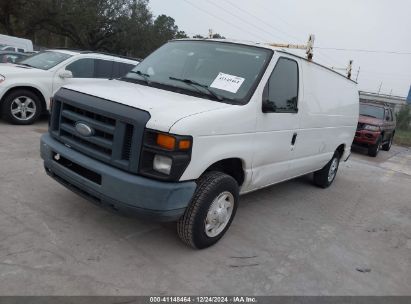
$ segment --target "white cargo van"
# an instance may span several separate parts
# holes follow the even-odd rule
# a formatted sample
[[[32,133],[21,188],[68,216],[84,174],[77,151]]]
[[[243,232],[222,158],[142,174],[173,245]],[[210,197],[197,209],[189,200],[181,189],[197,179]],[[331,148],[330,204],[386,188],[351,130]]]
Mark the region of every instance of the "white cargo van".
[[[312,172],[316,186],[326,188],[334,181],[340,162],[348,159],[358,120],[359,98],[356,83],[331,70],[284,50],[263,45],[216,40],[176,40],[166,44],[154,52],[122,79],[94,83],[70,85],[59,90],[54,97],[49,133],[41,137],[41,154],[48,174],[66,187],[100,205],[122,213],[152,216],[157,219],[177,221],[178,234],[185,243],[196,248],[205,248],[217,242],[229,228],[239,204],[239,195]]]
[[[4,51],[25,52],[33,52],[33,44],[31,40],[27,39],[21,38],[5,35],[0,34],[0,50]]]

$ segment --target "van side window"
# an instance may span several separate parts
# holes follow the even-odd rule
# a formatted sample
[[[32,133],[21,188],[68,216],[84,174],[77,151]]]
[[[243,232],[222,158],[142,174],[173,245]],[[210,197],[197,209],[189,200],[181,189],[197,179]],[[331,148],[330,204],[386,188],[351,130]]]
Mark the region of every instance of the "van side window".
[[[18,52],[24,53],[25,52],[24,49],[20,49],[19,47]]]
[[[73,62],[66,67],[66,70],[71,71],[73,75],[73,78],[94,78],[94,74],[95,60],[91,58],[84,58]]]
[[[264,90],[263,98],[263,102],[273,110],[267,111],[268,112],[294,113],[298,111],[297,105],[298,99],[299,75],[297,62],[293,60],[285,58],[280,58],[276,65]]]

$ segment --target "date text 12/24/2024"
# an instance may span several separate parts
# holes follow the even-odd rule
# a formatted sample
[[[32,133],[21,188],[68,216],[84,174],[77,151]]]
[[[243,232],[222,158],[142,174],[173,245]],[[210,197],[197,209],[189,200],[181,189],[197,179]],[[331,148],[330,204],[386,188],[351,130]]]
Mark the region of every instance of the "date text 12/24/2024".
[[[176,296],[160,296],[158,297],[150,297],[150,303],[256,303],[258,302],[255,297],[243,296],[235,296],[231,297],[219,296],[180,296],[182,297]]]

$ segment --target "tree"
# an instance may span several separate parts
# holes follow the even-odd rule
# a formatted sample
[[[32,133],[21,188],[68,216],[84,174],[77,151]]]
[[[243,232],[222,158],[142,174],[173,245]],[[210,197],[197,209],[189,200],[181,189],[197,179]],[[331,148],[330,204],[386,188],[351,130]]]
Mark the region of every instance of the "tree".
[[[227,39],[225,37],[217,33],[215,34],[213,34],[212,38],[215,39]]]
[[[411,109],[410,105],[404,105],[398,113],[396,118],[397,120],[397,128],[403,130],[408,130],[410,129],[411,117]]]
[[[186,33],[178,28],[173,18],[165,15],[161,15],[154,19],[148,5],[148,0],[17,0],[0,0],[0,32],[21,37],[28,38],[45,47],[66,47],[93,50],[100,50],[141,57],[145,56],[164,43],[171,39],[187,37]]]

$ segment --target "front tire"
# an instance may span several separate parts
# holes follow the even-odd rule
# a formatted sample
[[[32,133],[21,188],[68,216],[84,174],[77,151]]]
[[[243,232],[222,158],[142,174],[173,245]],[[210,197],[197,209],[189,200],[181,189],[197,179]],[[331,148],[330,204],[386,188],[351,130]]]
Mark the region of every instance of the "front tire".
[[[177,232],[182,241],[193,248],[202,249],[213,245],[221,239],[230,226],[237,209],[239,197],[239,186],[235,179],[228,175],[221,172],[212,171],[204,174],[197,182],[197,188],[190,204],[187,208],[184,214],[179,220],[177,224]]]
[[[314,183],[318,186],[322,188],[326,188],[330,186],[333,182],[336,176],[338,170],[340,158],[339,152],[335,152],[332,158],[322,169],[315,172],[314,173]]]
[[[2,107],[2,114],[5,120],[13,124],[20,125],[28,125],[34,123],[37,119],[41,112],[41,103],[39,97],[34,93],[28,90],[18,89],[8,94],[4,100]]]
[[[375,145],[369,146],[368,151],[368,155],[372,157],[376,157],[377,156],[381,146],[382,140],[382,136],[380,135]]]

